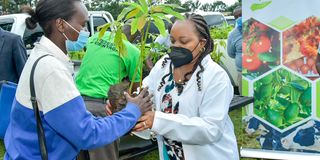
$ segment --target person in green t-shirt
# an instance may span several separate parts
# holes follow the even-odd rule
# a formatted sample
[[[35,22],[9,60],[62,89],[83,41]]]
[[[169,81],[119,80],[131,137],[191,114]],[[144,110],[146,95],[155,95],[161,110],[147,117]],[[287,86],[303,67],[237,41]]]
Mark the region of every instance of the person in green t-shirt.
[[[97,33],[90,38],[87,44],[87,49],[78,73],[75,79],[77,87],[85,101],[87,108],[93,115],[103,117],[108,116],[106,104],[108,98],[107,94],[111,85],[117,84],[125,78],[128,78],[130,82],[135,82],[133,88],[139,87],[140,75],[141,77],[140,69],[137,69],[137,73],[134,80],[133,78],[137,65],[140,54],[140,50],[128,41],[124,41],[127,51],[127,52],[124,56],[120,56],[113,42],[113,39],[110,32],[106,32],[102,38],[103,39],[98,39],[99,32]],[[119,141],[116,141],[104,147],[88,151],[81,151],[77,158],[80,160],[84,159],[89,160],[96,160],[100,159],[109,160],[115,160],[119,159]],[[125,27],[125,29],[130,29],[130,27]]]

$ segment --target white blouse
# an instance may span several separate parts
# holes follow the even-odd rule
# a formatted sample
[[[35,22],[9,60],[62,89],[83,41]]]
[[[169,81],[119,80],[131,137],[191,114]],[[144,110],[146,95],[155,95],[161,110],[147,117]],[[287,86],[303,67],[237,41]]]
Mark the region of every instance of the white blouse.
[[[158,134],[157,140],[158,140],[160,159],[165,160],[162,153],[163,149],[163,145],[162,136],[177,141],[182,142],[185,160],[210,160],[214,159],[225,160],[238,160],[239,158],[236,139],[232,122],[228,114],[229,106],[233,96],[233,87],[227,74],[219,65],[212,61],[212,60],[209,54],[201,62],[205,70],[200,74],[201,80],[201,91],[198,91],[197,79],[196,74],[200,69],[199,66],[188,82],[184,87],[183,91],[179,97],[179,110],[178,114],[168,114],[160,111],[161,99],[165,93],[164,91],[166,84],[158,92],[158,88],[162,78],[165,74],[169,73],[170,59],[163,68],[162,66],[163,62],[167,55],[158,61],[147,77],[143,81],[143,86],[148,86],[151,93],[154,94],[154,102],[156,109],[152,130]],[[167,82],[169,77],[164,80]]]

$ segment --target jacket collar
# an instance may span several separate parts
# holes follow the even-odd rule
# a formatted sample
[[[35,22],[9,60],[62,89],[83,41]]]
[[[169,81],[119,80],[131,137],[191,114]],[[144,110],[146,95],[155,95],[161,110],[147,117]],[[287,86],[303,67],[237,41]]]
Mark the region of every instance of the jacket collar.
[[[55,57],[61,61],[66,63],[71,62],[70,58],[57,46],[49,39],[45,36],[42,36],[40,41],[39,42],[35,44],[36,48],[41,49],[46,51],[46,54],[49,54]]]
[[[209,54],[207,55],[203,58],[202,62],[201,62],[204,67],[208,64],[211,59],[211,56]]]

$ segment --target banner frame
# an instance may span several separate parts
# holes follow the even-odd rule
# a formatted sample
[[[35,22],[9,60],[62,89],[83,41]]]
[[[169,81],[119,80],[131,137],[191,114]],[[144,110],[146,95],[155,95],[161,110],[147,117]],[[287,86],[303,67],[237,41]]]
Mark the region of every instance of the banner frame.
[[[313,160],[320,159],[320,154],[302,152],[298,152],[280,151],[275,150],[257,149],[252,149],[240,147],[240,157],[247,158],[264,158],[278,160],[287,160],[285,159],[294,160],[300,160],[304,159],[309,160]]]

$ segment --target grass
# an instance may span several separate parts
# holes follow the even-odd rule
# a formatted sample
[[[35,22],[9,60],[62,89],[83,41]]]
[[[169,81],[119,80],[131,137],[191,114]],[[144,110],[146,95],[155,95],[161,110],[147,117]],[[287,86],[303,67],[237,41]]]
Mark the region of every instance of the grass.
[[[247,146],[245,147],[252,146],[256,146],[256,141],[251,139],[253,138],[252,137],[248,137],[246,133],[245,135],[245,131],[242,124],[242,112],[240,108],[229,113],[229,115],[233,123],[234,127],[235,134],[237,139],[238,147],[239,149],[242,146]],[[241,160],[258,160],[255,158],[241,158]],[[250,144],[253,143],[255,144]]]
[[[3,160],[3,158],[5,150],[4,145],[2,140],[0,140],[0,160]]]
[[[232,111],[230,114],[229,114],[232,120],[235,127],[235,133],[237,137],[238,146],[256,146],[257,144],[257,142],[252,140],[253,137],[250,137],[244,134],[244,130],[241,128],[243,127],[241,117],[242,113],[240,109]],[[159,158],[157,149],[156,151],[151,152],[144,156],[138,159],[145,160],[158,160]],[[0,140],[0,160],[3,160],[3,156],[5,151],[3,142],[4,141]],[[241,160],[255,160],[257,159],[247,158],[241,158]]]

